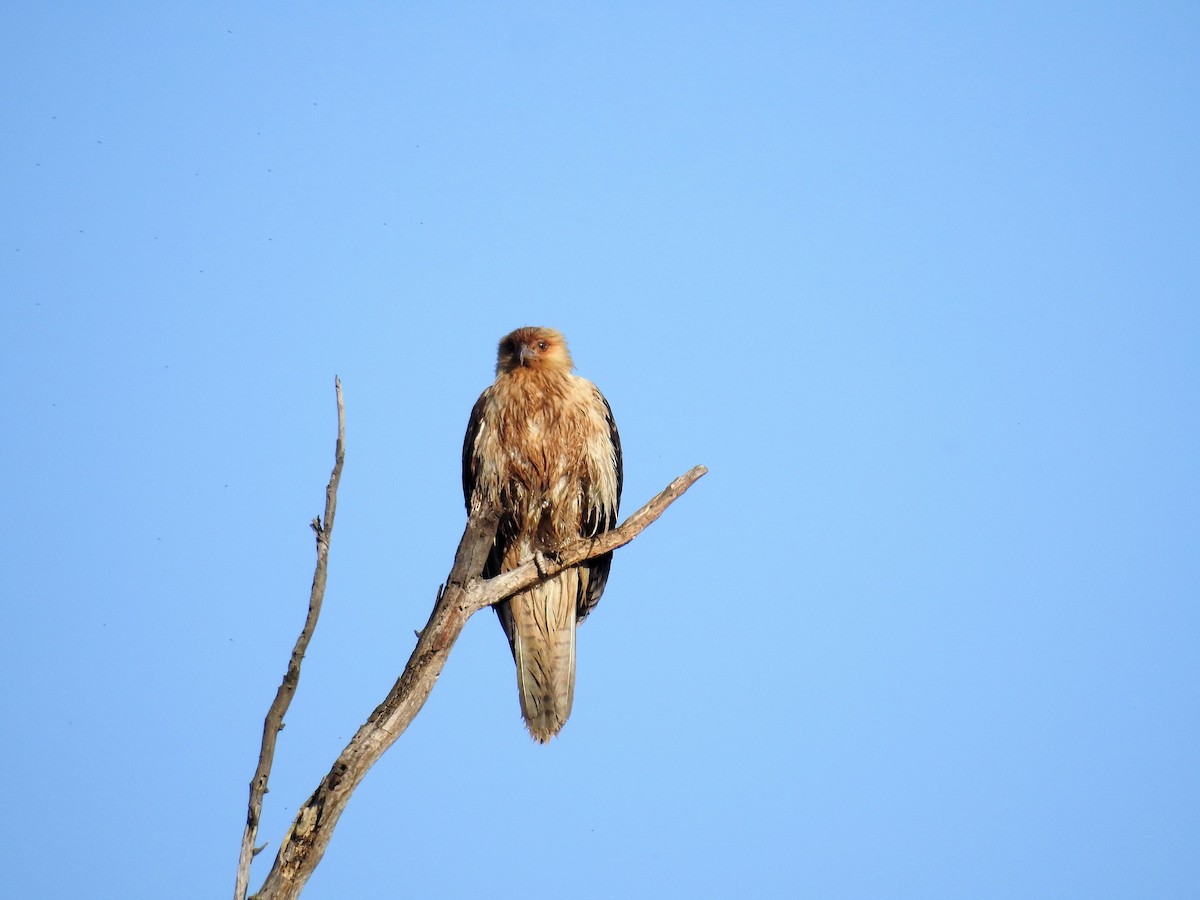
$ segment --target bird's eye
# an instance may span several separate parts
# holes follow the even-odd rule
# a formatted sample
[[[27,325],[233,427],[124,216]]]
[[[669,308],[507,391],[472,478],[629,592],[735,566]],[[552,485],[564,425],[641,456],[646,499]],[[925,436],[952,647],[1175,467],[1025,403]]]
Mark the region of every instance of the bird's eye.
[[[537,345],[539,350],[543,351],[547,350],[548,346],[547,342],[543,340],[540,340]]]

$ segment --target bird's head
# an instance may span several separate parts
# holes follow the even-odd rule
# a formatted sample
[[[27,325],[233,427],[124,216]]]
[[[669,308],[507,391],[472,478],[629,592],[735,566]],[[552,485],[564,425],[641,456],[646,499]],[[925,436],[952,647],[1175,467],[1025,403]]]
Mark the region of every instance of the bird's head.
[[[558,331],[548,328],[528,326],[514,331],[502,339],[499,345],[496,372],[501,375],[521,369],[546,372],[555,371],[566,373],[572,369],[573,365],[564,337]]]

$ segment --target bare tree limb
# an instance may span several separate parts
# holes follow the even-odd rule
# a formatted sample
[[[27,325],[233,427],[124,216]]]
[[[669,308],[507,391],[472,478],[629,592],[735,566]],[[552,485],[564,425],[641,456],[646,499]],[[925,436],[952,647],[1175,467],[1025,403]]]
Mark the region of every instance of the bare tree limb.
[[[551,557],[539,556],[493,578],[472,581],[467,587],[468,615],[508,597],[579,563],[624,546],[660,517],[667,507],[709,470],[703,466],[697,466],[674,480],[650,501],[630,516],[618,527],[591,538],[583,538]]]
[[[568,567],[629,543],[708,470],[698,465],[675,480],[617,528],[595,537],[578,540],[551,557],[540,556],[492,579],[479,578],[495,536],[499,516],[493,508],[475,508],[471,512],[449,576],[404,671],[386,697],[351,740],[310,798],[302,805],[283,840],[273,866],[255,900],[295,900],[324,854],[337,822],[353,792],[373,764],[398,739],[422,707],[466,621],[473,613]]]
[[[294,646],[285,674],[265,718],[259,760],[250,785],[248,810],[238,864],[234,900],[244,900],[247,893],[252,860],[259,850],[254,848],[264,797],[267,792],[278,732],[283,728],[283,720],[297,689],[301,665],[320,613],[326,586],[329,545],[336,512],[336,496],[344,460],[345,418],[341,380],[335,376],[335,388],[338,424],[334,466],[327,486],[324,519],[316,518],[310,523],[316,537],[317,557],[306,620]]]

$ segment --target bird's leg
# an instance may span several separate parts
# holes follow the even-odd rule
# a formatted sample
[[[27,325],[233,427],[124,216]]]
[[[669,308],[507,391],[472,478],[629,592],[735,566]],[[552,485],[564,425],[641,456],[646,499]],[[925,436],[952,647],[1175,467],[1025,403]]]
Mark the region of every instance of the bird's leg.
[[[542,498],[540,505],[541,512],[537,527],[537,545],[548,549],[534,548],[534,559],[537,570],[542,577],[547,577],[547,563],[560,564],[561,558],[558,552],[552,548],[560,543],[560,539],[555,531],[552,513],[553,505],[548,498]]]
[[[533,556],[534,563],[539,575],[546,578],[550,565],[558,566],[561,562],[561,557],[555,550],[535,550]]]

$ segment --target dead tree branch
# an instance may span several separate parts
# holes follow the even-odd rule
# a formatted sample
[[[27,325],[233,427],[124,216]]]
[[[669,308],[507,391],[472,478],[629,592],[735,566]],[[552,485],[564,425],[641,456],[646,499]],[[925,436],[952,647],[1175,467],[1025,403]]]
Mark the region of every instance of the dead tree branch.
[[[252,860],[261,848],[254,847],[263,804],[275,753],[277,735],[283,727],[283,720],[297,689],[301,665],[319,617],[326,586],[329,545],[336,512],[336,497],[344,460],[345,418],[341,382],[335,375],[335,388],[337,412],[337,436],[334,466],[327,486],[324,519],[316,518],[310,523],[316,537],[317,557],[306,620],[294,646],[285,674],[265,718],[259,760],[250,785],[248,810],[238,864],[234,900],[244,900],[247,893]]]
[[[325,852],[337,822],[353,792],[373,764],[398,739],[422,707],[466,621],[473,613],[568,567],[629,543],[708,470],[698,465],[675,480],[617,528],[593,538],[581,539],[550,558],[541,556],[488,581],[479,577],[495,537],[498,515],[492,508],[472,509],[452,569],[403,672],[387,696],[350,741],[309,799],[303,804],[283,840],[271,870],[255,900],[295,900]]]

